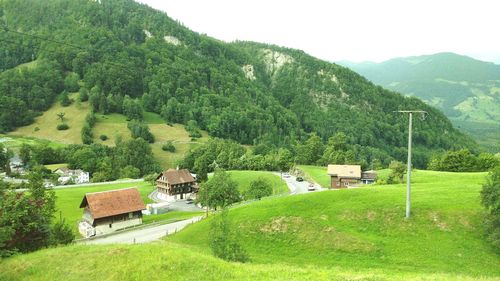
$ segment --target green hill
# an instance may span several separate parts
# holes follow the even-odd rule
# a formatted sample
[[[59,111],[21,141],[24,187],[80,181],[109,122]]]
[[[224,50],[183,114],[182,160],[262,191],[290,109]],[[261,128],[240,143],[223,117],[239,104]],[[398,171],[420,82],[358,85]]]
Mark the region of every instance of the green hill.
[[[423,274],[442,273],[468,276],[471,280],[483,276],[499,278],[500,259],[482,238],[482,212],[479,202],[479,192],[485,173],[448,173],[417,170],[414,174],[412,219],[404,219],[405,201],[405,185],[370,186],[365,188],[319,192],[303,195],[266,200],[230,210],[230,218],[239,235],[243,247],[247,249],[253,263],[284,263],[301,266],[307,264],[326,267],[338,266],[348,270],[380,270],[384,272],[407,272]],[[210,253],[207,235],[210,219],[189,227],[167,240],[190,245],[202,252]]]
[[[7,114],[0,115],[0,132],[31,124],[40,113],[49,109],[62,91],[75,92],[74,88],[84,87],[89,91],[89,106],[101,114],[124,113],[124,100],[135,100],[148,112],[154,112],[167,122],[183,124],[193,121],[211,136],[235,140],[246,145],[264,144],[273,147],[285,147],[307,138],[310,133],[316,133],[325,141],[339,131],[348,135],[348,141],[385,158],[404,159],[406,119],[392,112],[399,109],[423,109],[431,114],[426,122],[415,122],[415,152],[428,159],[433,151],[466,147],[475,150],[474,142],[455,129],[442,113],[414,98],[408,98],[376,86],[357,74],[341,66],[316,59],[301,51],[269,45],[249,42],[226,43],[191,31],[163,13],[129,0],[103,1],[74,0],[70,3],[60,0],[35,1],[31,0],[0,0],[1,21],[0,40],[8,43],[0,45],[0,54],[5,57],[0,67],[0,109]],[[95,127],[98,133],[115,130],[122,131],[124,127],[106,128],[99,124]],[[18,68],[20,64],[28,63],[36,58],[37,64]]]
[[[229,216],[241,242],[250,255],[251,262],[246,264],[224,262],[211,256],[207,239],[208,227],[211,219],[192,225],[163,241],[145,245],[72,246],[49,249],[8,258],[0,263],[0,280],[86,280],[91,279],[124,280],[164,279],[175,280],[498,280],[500,273],[500,258],[482,238],[482,212],[479,202],[479,189],[486,173],[448,173],[416,170],[414,174],[413,215],[410,220],[404,219],[405,191],[404,185],[391,185],[334,191],[329,191],[267,199],[231,209]]]
[[[493,63],[476,60],[472,58],[451,53],[437,53],[439,54],[412,57],[398,58],[379,63],[366,62],[362,63],[339,62],[366,77],[375,83],[389,89],[420,98],[427,103],[440,109],[446,114],[457,127],[468,133],[480,143],[486,146],[493,152],[499,152],[500,126],[500,66]]]

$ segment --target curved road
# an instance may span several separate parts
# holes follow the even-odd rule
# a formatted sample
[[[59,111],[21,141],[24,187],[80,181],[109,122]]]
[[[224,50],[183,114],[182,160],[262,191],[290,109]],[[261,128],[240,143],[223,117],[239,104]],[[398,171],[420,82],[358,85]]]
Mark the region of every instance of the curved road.
[[[120,232],[116,234],[105,236],[101,238],[97,237],[82,241],[79,243],[86,244],[126,244],[145,243],[160,239],[162,237],[169,235],[178,231],[182,229],[188,225],[196,222],[202,219],[202,216],[198,216],[190,219],[179,221],[172,223],[168,224],[158,225],[151,227],[142,228],[137,230],[133,230]]]

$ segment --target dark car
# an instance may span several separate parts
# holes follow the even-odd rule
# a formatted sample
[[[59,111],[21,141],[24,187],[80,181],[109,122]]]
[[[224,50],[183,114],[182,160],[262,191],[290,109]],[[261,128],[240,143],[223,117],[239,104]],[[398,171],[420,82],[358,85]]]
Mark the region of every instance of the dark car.
[[[296,181],[301,182],[305,180],[301,177],[298,177],[297,176]]]

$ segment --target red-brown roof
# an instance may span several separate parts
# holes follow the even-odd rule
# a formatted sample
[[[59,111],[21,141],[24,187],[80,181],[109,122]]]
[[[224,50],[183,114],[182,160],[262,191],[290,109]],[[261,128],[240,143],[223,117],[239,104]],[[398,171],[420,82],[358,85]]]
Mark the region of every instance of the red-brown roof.
[[[167,182],[174,185],[177,184],[187,183],[191,183],[196,181],[189,171],[186,169],[177,170],[173,169],[168,169],[170,170],[165,171],[156,178],[158,179],[163,176],[166,178],[166,182]]]
[[[126,189],[115,190],[92,193],[87,193],[84,197],[80,205],[80,208],[88,207],[94,219],[112,216],[146,209],[139,192],[136,188],[128,188]]]

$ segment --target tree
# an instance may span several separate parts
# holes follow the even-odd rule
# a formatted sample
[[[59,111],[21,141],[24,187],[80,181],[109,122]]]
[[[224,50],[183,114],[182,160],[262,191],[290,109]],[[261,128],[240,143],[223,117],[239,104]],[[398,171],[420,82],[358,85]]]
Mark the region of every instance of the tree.
[[[19,156],[24,166],[25,166],[30,162],[31,158],[31,146],[30,146],[27,144],[23,143],[19,151]]]
[[[407,167],[401,162],[397,161],[392,161],[388,167],[392,170],[391,171],[388,177],[388,183],[399,183],[403,182]]]
[[[483,186],[481,193],[481,201],[482,205],[486,208],[487,212],[486,219],[485,217],[486,227],[487,239],[491,242],[496,251],[500,252],[500,165],[498,165],[490,172],[486,182]]]
[[[10,166],[9,165],[10,159],[13,155],[12,151],[4,147],[4,146],[1,142],[0,144],[0,170],[6,171],[10,170]]]
[[[321,138],[317,134],[313,133],[305,143],[297,146],[297,161],[302,164],[315,164],[319,160],[323,153],[324,147]]]
[[[214,255],[219,258],[229,261],[242,262],[247,262],[249,259],[247,254],[240,244],[236,234],[232,231],[230,222],[228,216],[228,210],[224,209],[221,214],[220,214],[213,219],[210,225],[209,242],[210,247]]]
[[[71,228],[66,222],[64,218],[60,215],[58,221],[52,225],[51,229],[50,242],[51,245],[65,245],[70,243],[74,241],[75,237],[75,236]]]
[[[64,121],[65,112],[61,112],[56,114],[58,118],[59,118],[61,122],[65,122]]]
[[[206,182],[201,184],[198,197],[199,196],[198,200],[201,205],[206,207],[215,209],[220,208],[224,208],[232,204],[241,200],[240,194],[238,190],[237,183],[232,179],[230,174],[222,170],[216,170],[212,178],[211,178]],[[208,215],[208,209],[207,212]]]
[[[249,187],[245,192],[245,198],[248,199],[256,199],[260,200],[263,196],[264,197],[272,195],[273,189],[270,183],[263,178],[259,178],[255,180],[254,180],[250,183]]]
[[[63,91],[60,98],[60,102],[63,107],[67,107],[67,106],[71,105],[72,101],[69,97],[68,93],[65,91]]]
[[[28,188],[29,192],[19,193],[8,190],[3,186],[0,203],[0,230],[0,237],[0,252],[7,254],[18,251],[23,252],[33,251],[49,245],[50,241],[51,223],[55,209],[55,194],[53,190],[44,188],[43,181],[41,174],[31,173],[28,182],[24,187]]]
[[[140,177],[140,170],[133,166],[129,165],[122,168],[120,172],[121,178],[131,178],[135,179]]]

